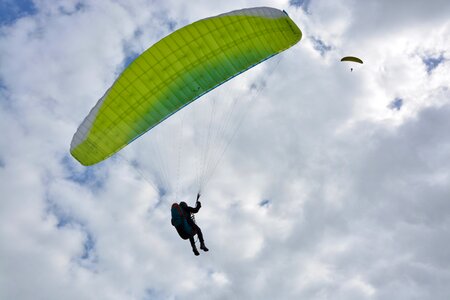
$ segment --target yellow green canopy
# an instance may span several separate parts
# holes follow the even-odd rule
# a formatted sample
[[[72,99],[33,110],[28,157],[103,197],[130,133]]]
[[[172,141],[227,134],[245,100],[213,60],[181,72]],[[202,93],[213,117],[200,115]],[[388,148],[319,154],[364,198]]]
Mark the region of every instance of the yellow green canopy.
[[[263,61],[295,45],[302,37],[301,31],[285,12],[270,7],[259,7],[238,10],[201,20],[186,26],[163,38],[140,55],[126,68],[98,102],[80,125],[71,142],[71,153],[82,165],[93,165],[107,158],[188,104],[224,82]]]

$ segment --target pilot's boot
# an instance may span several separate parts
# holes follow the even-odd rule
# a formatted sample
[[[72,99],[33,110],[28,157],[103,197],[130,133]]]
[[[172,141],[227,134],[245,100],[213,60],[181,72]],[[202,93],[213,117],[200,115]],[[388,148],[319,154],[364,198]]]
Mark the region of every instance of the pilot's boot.
[[[200,247],[200,249],[206,252],[210,250],[205,246],[204,242],[201,242]]]

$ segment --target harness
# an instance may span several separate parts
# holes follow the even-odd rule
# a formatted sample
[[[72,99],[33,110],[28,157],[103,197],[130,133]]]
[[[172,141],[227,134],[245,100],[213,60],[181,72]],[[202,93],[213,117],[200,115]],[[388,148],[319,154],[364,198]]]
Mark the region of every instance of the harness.
[[[187,219],[191,216],[186,216],[182,209],[179,205],[178,203],[173,203],[171,209],[171,223],[176,229],[178,233],[182,239],[188,239],[194,236],[197,232],[189,223]]]

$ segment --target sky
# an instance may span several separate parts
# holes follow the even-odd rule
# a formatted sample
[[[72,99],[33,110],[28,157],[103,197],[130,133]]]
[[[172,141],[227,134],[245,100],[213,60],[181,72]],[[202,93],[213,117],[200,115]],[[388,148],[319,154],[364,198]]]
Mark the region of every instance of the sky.
[[[0,9],[0,179],[0,299],[384,299],[448,299],[450,289],[450,121],[450,2],[442,0],[367,0],[281,0],[275,1],[83,0],[1,0]],[[119,154],[92,167],[83,167],[69,154],[70,142],[79,124],[124,68],[141,53],[167,34],[197,20],[241,8],[267,6],[285,10],[304,33],[299,44],[213,91],[123,149]],[[188,242],[180,239],[170,223],[170,205],[177,200],[194,204],[208,127],[217,129],[212,149],[218,166],[201,189],[202,207],[196,217],[210,251],[194,257]],[[225,111],[237,99],[237,113],[221,115],[231,119],[210,118],[212,108]],[[351,54],[362,58],[364,65],[341,63],[340,58]]]

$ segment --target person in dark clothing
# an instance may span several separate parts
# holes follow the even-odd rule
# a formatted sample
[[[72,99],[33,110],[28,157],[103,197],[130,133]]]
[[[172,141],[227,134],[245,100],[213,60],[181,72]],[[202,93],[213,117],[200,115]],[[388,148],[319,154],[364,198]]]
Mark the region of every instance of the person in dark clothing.
[[[199,200],[200,196],[200,192],[197,196],[197,198],[196,207],[194,208],[189,206],[184,202],[180,202],[180,206],[183,211],[183,213],[186,218],[187,223],[191,226],[195,233],[191,236],[189,238],[194,254],[197,256],[199,255],[194,239],[194,235],[197,234],[200,242],[200,249],[204,251],[209,251],[209,250],[205,245],[202,232],[199,226],[195,223],[191,217],[191,214],[195,214],[196,213],[200,210],[201,206],[201,204]]]

